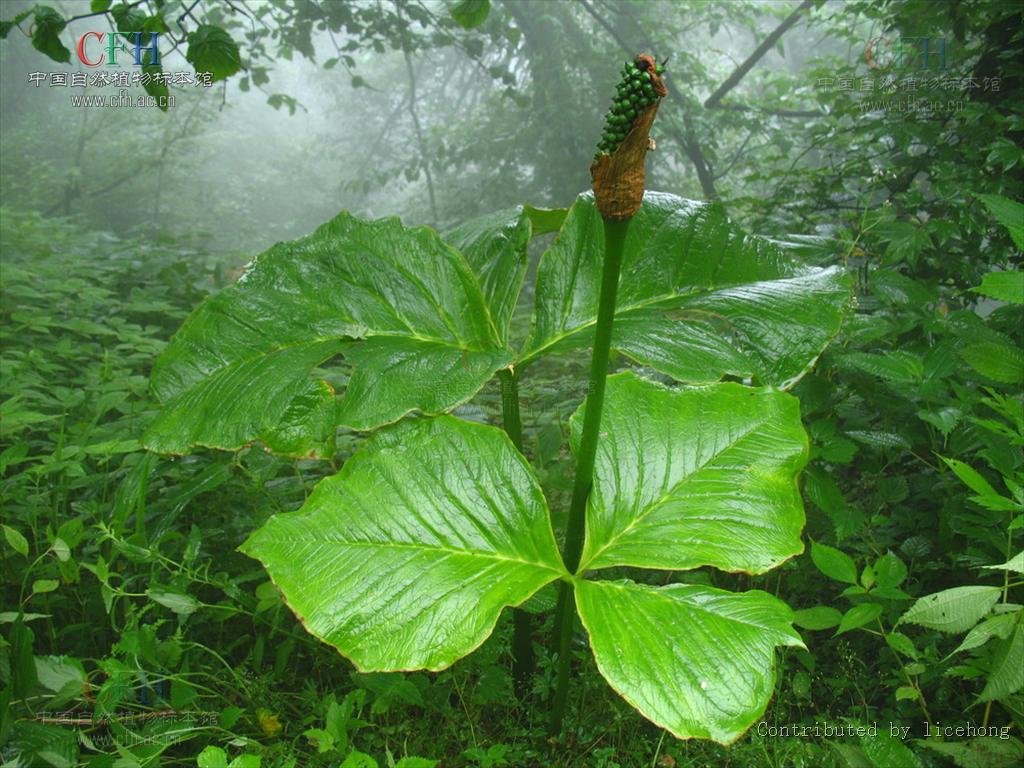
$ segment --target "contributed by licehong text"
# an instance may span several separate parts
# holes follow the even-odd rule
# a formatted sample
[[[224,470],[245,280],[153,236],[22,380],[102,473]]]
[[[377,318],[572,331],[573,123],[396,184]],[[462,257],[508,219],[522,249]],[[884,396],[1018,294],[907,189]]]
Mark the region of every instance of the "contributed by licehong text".
[[[823,721],[811,723],[772,724],[762,720],[755,729],[758,736],[769,738],[816,739],[875,738],[881,733],[902,740],[925,738],[949,739],[969,739],[984,737],[1006,740],[1010,738],[1010,726],[979,725],[971,722],[952,724],[937,722],[917,722],[910,724],[872,722],[855,724]]]

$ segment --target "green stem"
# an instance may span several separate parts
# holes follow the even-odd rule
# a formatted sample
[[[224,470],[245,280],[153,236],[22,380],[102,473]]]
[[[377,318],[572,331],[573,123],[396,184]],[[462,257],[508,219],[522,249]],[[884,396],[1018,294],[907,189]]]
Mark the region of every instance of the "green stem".
[[[594,468],[609,359],[616,300],[624,246],[629,220],[613,221],[605,219],[604,223],[605,249],[601,288],[583,427],[577,455],[576,471],[562,558],[568,571],[573,574],[578,570],[584,541],[586,503],[592,486]],[[553,736],[560,734],[566,707],[571,660],[571,641],[574,630],[576,611],[572,584],[563,581],[560,586],[556,615],[556,643],[558,650],[558,669],[548,733]]]
[[[529,683],[535,668],[535,661],[532,643],[532,622],[530,614],[516,607],[513,611],[513,677],[517,695],[522,699],[529,690]],[[522,454],[523,448],[517,374],[511,369],[502,369],[498,373],[501,384],[502,402],[502,416],[504,429],[518,451]]]

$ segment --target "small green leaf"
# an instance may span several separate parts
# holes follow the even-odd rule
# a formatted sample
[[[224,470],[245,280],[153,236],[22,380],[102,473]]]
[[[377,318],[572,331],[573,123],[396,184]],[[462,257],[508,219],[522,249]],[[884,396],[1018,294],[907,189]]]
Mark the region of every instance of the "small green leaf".
[[[178,592],[173,592],[162,589],[151,589],[147,591],[147,596],[152,600],[170,609],[175,613],[182,616],[190,615],[200,608],[200,603],[194,598],[189,595]]]
[[[832,547],[812,541],[811,546],[811,558],[817,568],[825,575],[832,579],[842,582],[857,585],[857,566],[850,556]]]
[[[970,290],[991,298],[1015,304],[1024,304],[1024,271],[1003,271],[986,273],[983,277],[981,285]]]
[[[920,598],[901,618],[899,623],[911,623],[948,633],[959,633],[967,631],[991,610],[1001,595],[1001,589],[997,587],[981,586],[966,586],[946,590]]]
[[[322,729],[312,728],[304,731],[303,734],[316,748],[319,754],[323,754],[334,749],[335,745],[333,735],[329,732]]]
[[[928,738],[921,741],[921,745],[942,755],[949,757],[958,768],[1019,768],[1024,762],[1024,744],[1017,738],[1002,739],[996,736],[985,736],[962,741],[941,741],[935,738]]]
[[[221,711],[218,720],[218,724],[222,729],[231,730],[236,725],[244,711],[244,710],[236,706],[228,706]]]
[[[155,15],[146,17],[142,22],[141,31],[149,33],[154,33],[163,34],[171,31],[166,21],[162,15]]]
[[[60,538],[56,538],[51,546],[51,549],[60,562],[66,562],[70,559],[71,555],[70,549],[67,543]]]
[[[29,552],[29,544],[26,538],[17,530],[7,525],[2,526],[6,541],[14,550],[23,556],[27,557]]]
[[[49,6],[36,6],[34,10],[34,22],[32,34],[32,46],[57,62],[68,63],[71,57],[70,50],[64,46],[59,37],[60,33],[65,29],[66,23],[62,15]]]
[[[113,7],[111,14],[115,21],[118,30],[128,41],[134,42],[134,33],[142,31],[146,16],[140,9],[134,8],[125,3]]]
[[[884,354],[873,354],[862,352],[852,352],[844,353],[839,359],[839,366],[849,369],[858,370],[888,381],[896,383],[912,384],[920,381],[924,373],[924,366],[921,357],[909,352],[897,350]]]
[[[840,635],[874,621],[882,612],[882,606],[876,603],[862,603],[851,608],[844,614],[837,630],[836,635]]]
[[[993,638],[1007,639],[1021,617],[1016,614],[1020,611],[1019,607],[1017,612],[988,617],[971,629],[960,644],[952,653],[956,653],[980,647]]]
[[[973,369],[984,376],[995,381],[1008,384],[1017,384],[1024,380],[1024,354],[1015,346],[994,341],[981,341],[960,349],[960,354]]]
[[[912,640],[904,634],[897,631],[893,631],[885,634],[886,643],[896,652],[911,659],[917,659],[919,654]]]
[[[33,766],[41,766],[45,768],[73,768],[80,765],[78,741],[74,731],[65,727],[22,720],[14,723],[4,745],[4,765]],[[8,761],[8,756],[14,759]]]
[[[227,768],[228,761],[226,752],[220,747],[210,745],[204,748],[197,758],[197,764],[198,768]]]
[[[908,600],[913,598],[909,594],[899,588],[891,587],[882,587],[876,585],[871,594],[875,597],[890,600]]]
[[[986,685],[979,697],[979,701],[990,701],[1003,699],[1019,691],[1024,685],[1024,624],[1019,620],[1022,614],[1017,613],[1018,620],[1012,635],[1008,638],[1000,641],[996,649]]]
[[[152,50],[147,50],[143,56],[142,73],[148,75],[152,79],[143,83],[144,91],[157,100],[157,107],[166,113],[169,106],[168,101],[169,91],[168,84],[158,77],[164,72],[159,64],[153,64],[154,54]]]
[[[860,736],[860,742],[862,749],[874,768],[924,768],[919,758],[898,738],[889,731],[883,727],[878,729],[874,735],[867,734]]]
[[[996,220],[1006,228],[1016,246],[1024,251],[1024,205],[999,195],[993,194],[976,194]]]
[[[215,25],[201,24],[189,34],[186,58],[195,68],[197,72],[210,72],[214,81],[225,79],[239,70],[241,66],[240,52],[238,46],[227,31]]]
[[[12,623],[17,621],[26,622],[36,620],[43,618],[50,618],[52,614],[32,613],[21,613],[14,611],[2,611],[0,614],[0,623]]]
[[[101,13],[107,11],[110,7],[112,3],[112,0],[91,0],[90,5],[90,9],[92,13]]]
[[[794,616],[794,624],[804,629],[815,631],[827,629],[838,626],[843,616],[839,610],[829,606],[817,606],[812,608],[795,611]]]
[[[941,460],[952,469],[956,476],[976,494],[971,500],[986,508],[998,511],[1014,511],[1018,509],[1019,505],[1007,498],[1000,495],[980,473],[969,465],[959,460],[939,456]]]
[[[5,39],[11,30],[31,15],[33,10],[32,8],[28,8],[19,13],[10,21],[0,21],[0,40]]]
[[[1018,573],[1024,574],[1024,551],[1021,551],[1007,562],[998,565],[986,566],[983,567],[987,569],[1012,571]]]
[[[51,592],[55,590],[59,587],[59,581],[52,579],[38,579],[33,582],[32,589],[33,594],[42,594]]]
[[[894,588],[902,584],[907,575],[907,567],[900,558],[891,552],[887,552],[875,562],[874,569],[875,581],[878,588]]]
[[[378,768],[378,764],[375,759],[369,755],[356,750],[352,750],[338,768]]]
[[[172,707],[179,710],[183,710],[194,701],[198,696],[198,692],[195,687],[184,680],[179,678],[174,678],[171,680],[170,693],[170,698]]]
[[[866,590],[870,590],[875,583],[875,575],[874,570],[869,563],[863,569],[861,574],[860,583]]]
[[[459,0],[451,9],[451,16],[459,25],[466,29],[472,29],[482,24],[486,19],[490,10],[490,0]]]

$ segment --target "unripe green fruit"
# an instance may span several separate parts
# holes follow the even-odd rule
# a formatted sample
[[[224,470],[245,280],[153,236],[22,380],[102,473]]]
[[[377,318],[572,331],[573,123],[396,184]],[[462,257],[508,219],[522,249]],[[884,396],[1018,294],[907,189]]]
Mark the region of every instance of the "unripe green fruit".
[[[621,78],[618,84],[609,109],[605,116],[604,126],[595,160],[599,159],[602,154],[613,154],[631,131],[636,120],[645,109],[655,103],[659,99],[654,84],[654,74],[661,75],[665,70],[664,65],[657,65],[652,68],[642,68],[634,61],[626,61],[622,67]]]

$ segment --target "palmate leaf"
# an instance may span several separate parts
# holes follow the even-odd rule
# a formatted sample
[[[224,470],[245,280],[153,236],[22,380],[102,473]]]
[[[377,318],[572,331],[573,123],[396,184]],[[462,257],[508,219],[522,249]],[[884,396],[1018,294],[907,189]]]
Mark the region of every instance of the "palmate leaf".
[[[470,398],[512,355],[501,345],[477,280],[465,259],[427,228],[406,228],[395,218],[366,222],[344,212],[308,237],[275,246],[255,260],[239,283],[207,299],[188,319],[156,363],[152,376],[153,391],[166,404],[144,438],[149,449],[181,453],[194,444],[234,450],[257,438],[293,453],[320,452],[338,423],[357,429],[370,429],[396,420],[411,411],[441,413]],[[311,369],[340,353],[357,366],[335,408],[332,393],[309,378]]]
[[[755,591],[737,594],[704,586],[677,584],[656,588],[625,581],[588,581],[577,579],[575,589],[579,613],[588,632],[599,670],[617,692],[649,719],[680,738],[710,738],[724,744],[732,743],[763,714],[774,688],[773,657],[777,645],[804,647],[800,637],[791,627],[793,614],[787,605],[765,592]]]
[[[626,242],[612,345],[631,358],[684,382],[701,383],[717,381],[725,374],[755,378],[759,383],[788,387],[804,373],[838,331],[849,297],[849,282],[842,270],[807,268],[769,241],[744,234],[728,222],[719,206],[702,204],[667,194],[649,192],[630,226]],[[603,228],[590,193],[581,195],[573,205],[557,239],[542,259],[538,269],[536,304],[531,335],[522,351],[522,364],[553,350],[589,344],[596,319],[603,248]]]
[[[807,439],[801,424],[797,398],[777,390],[751,388],[729,383],[674,391],[627,372],[609,377],[592,489],[587,507],[586,540],[580,570],[625,566],[683,570],[708,565],[727,571],[764,572],[804,550],[800,535],[805,519],[796,479],[807,458]],[[583,407],[572,418],[573,447],[580,441]]]
[[[346,463],[340,473],[321,482],[300,511],[276,515],[250,537],[240,550],[260,560],[308,631],[337,648],[361,670],[443,669],[478,646],[491,632],[503,608],[520,604],[544,585],[567,574],[561,564],[544,499],[532,470],[502,430],[443,416],[436,419],[408,422],[381,432]]]

